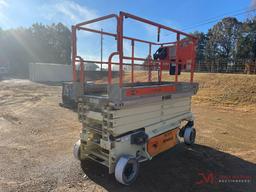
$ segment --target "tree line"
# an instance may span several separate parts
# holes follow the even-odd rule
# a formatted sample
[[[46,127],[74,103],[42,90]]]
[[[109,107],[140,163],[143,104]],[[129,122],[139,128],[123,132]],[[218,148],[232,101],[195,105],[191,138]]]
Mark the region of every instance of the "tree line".
[[[192,33],[199,38],[198,42],[197,53],[197,71],[220,72],[243,72],[247,65],[256,65],[255,61],[256,59],[256,16],[243,22],[238,21],[235,17],[226,17],[209,29],[207,33],[197,32]]]
[[[9,73],[18,75],[28,77],[28,63],[35,62],[50,63],[71,64],[71,31],[64,25],[62,23],[47,25],[37,23],[28,28],[22,28],[3,30],[0,27],[0,64],[8,64],[10,67]],[[197,31],[192,34],[198,37],[197,56],[197,71],[216,72],[243,72],[247,64],[256,63],[256,16],[243,22],[238,21],[235,17],[226,17],[209,29],[207,33]]]
[[[71,64],[71,33],[69,29],[64,25],[62,23],[47,25],[37,23],[28,28],[22,28],[4,30],[0,29],[0,64],[8,64],[10,74],[22,77],[28,77],[28,63],[35,62],[50,63]]]

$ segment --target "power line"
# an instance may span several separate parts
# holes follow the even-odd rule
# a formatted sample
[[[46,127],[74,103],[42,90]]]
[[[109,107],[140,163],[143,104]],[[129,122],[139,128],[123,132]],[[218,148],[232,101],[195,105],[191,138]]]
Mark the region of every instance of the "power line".
[[[196,27],[205,25],[216,22],[217,21],[219,21],[219,19],[214,19],[216,20],[212,20],[204,23],[197,24],[193,26],[185,28],[181,29],[183,30],[186,30],[195,28]],[[256,8],[254,9],[253,9],[245,11],[232,15],[233,16],[237,16],[242,15],[247,13],[252,12],[256,10]]]
[[[249,8],[247,7],[245,8],[240,9],[233,11],[227,12],[217,16],[212,17],[202,21],[198,24],[195,24],[183,27],[184,28],[192,27],[196,25],[200,25],[199,24],[207,22],[221,18],[224,16],[228,15],[229,14],[234,14],[238,12],[239,14],[242,10],[243,11],[247,10],[247,12]]]
[[[227,16],[227,14],[234,13],[236,13],[237,14],[230,15],[233,16],[237,16],[242,15],[247,13],[252,12],[256,10],[256,8],[248,10],[245,9],[249,9],[248,8],[244,8],[242,9],[236,10],[236,11],[228,12],[218,16],[210,18],[201,23],[192,25],[185,27],[182,29],[180,29],[184,31],[185,30],[197,28],[197,27],[205,25],[219,21],[219,19],[223,17],[223,16]],[[164,36],[168,36],[172,34],[167,34]],[[242,13],[241,10],[246,10],[247,11],[242,11]],[[239,12],[237,11],[241,11]],[[237,12],[239,13],[237,13],[235,12]]]

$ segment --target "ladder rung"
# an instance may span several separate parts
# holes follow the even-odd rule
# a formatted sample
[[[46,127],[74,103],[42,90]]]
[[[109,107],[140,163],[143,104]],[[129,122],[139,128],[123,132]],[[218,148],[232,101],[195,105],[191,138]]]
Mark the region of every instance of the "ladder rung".
[[[99,128],[95,128],[87,126],[86,125],[86,129],[87,129],[91,130],[100,134],[102,134],[102,130]]]
[[[108,167],[108,162],[104,160],[101,161],[97,158],[99,157],[97,157],[92,154],[87,155],[87,157],[91,159],[92,159],[92,160],[97,162],[103,165]]]
[[[94,152],[96,151],[90,151],[90,153],[99,158],[104,160],[108,161],[108,157],[105,153],[105,155],[100,152],[101,151]]]

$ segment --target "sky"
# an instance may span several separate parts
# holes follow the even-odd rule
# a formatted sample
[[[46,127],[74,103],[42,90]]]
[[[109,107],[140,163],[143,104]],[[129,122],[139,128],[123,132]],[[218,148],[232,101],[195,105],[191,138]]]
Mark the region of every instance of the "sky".
[[[181,29],[187,32],[199,31],[206,32],[224,16],[235,16],[238,20],[242,21],[253,14],[253,12],[242,13],[256,7],[256,0],[178,0],[89,0],[0,0],[0,28],[5,29],[20,27],[28,27],[37,22],[44,24],[48,24],[61,22],[70,27],[74,24],[87,20],[112,13],[118,14],[119,10],[131,13],[177,29]],[[93,36],[87,33],[79,34],[79,47],[81,51],[81,55],[91,59],[99,56],[99,47],[100,41],[99,36]],[[156,28],[145,25],[139,23],[133,22],[128,19],[125,24],[125,34],[132,36],[156,41]],[[107,58],[110,53],[116,49],[115,44],[111,39],[104,37],[104,58]],[[115,23],[113,19],[103,25],[99,24],[90,26],[98,29],[103,28],[104,31],[114,32]],[[172,41],[175,37],[164,30],[161,34],[161,41]],[[124,43],[124,52],[131,54],[129,41]],[[141,51],[143,45],[139,45],[135,50],[135,54],[141,55],[146,54]]]

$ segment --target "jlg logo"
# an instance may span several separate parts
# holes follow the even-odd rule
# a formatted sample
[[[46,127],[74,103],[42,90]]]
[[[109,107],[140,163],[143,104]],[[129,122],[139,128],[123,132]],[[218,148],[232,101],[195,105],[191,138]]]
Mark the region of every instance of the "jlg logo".
[[[163,139],[163,143],[170,141],[172,141],[174,139],[172,134],[168,134],[170,135],[165,135],[166,138]]]

